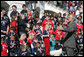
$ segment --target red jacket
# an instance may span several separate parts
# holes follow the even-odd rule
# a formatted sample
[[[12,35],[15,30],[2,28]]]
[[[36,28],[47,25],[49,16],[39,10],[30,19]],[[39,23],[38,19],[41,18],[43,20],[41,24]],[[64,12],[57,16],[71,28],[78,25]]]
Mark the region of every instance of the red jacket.
[[[2,46],[1,56],[8,56],[7,51],[7,43],[3,43],[5,44],[1,44]]]
[[[10,27],[14,26],[16,29],[16,33],[18,33],[17,24],[17,23],[18,22],[14,21],[10,23]]]
[[[50,20],[45,20],[42,22],[43,32],[45,29],[45,25],[47,24],[51,24],[53,28],[54,25],[52,21]]]
[[[57,40],[61,40],[61,34],[63,39],[65,35],[65,33],[64,32],[56,30],[54,33],[55,35],[55,39]]]

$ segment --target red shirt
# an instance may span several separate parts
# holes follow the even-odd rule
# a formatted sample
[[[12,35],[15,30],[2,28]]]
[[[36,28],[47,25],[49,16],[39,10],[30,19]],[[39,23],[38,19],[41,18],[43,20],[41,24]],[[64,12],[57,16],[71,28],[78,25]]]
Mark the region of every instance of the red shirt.
[[[10,27],[14,26],[16,29],[16,33],[18,33],[17,24],[17,23],[18,22],[14,21],[10,23]]]
[[[45,25],[50,24],[51,24],[53,28],[54,25],[53,22],[50,20],[45,20],[42,22],[43,32],[45,29]]]
[[[30,20],[32,20],[32,15],[31,12],[28,16],[28,19],[30,15],[31,16]]]
[[[3,43],[5,44],[1,44],[2,46],[1,56],[8,56],[7,51],[7,43]]]
[[[55,39],[57,40],[61,40],[61,34],[63,39],[65,35],[65,33],[64,32],[56,30],[54,33],[55,35]]]

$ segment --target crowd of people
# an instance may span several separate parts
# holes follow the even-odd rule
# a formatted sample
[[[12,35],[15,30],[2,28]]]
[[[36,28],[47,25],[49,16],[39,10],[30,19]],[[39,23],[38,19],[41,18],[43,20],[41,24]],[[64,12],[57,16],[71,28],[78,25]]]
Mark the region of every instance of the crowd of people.
[[[75,34],[76,34],[75,37],[75,41],[77,50],[79,50],[79,48],[77,48],[77,44],[78,46],[80,42],[81,43],[83,44],[83,1],[69,1],[68,7],[69,6],[68,12],[63,14],[63,17],[61,13],[58,13],[56,16],[55,12],[52,16],[50,16],[46,13],[44,13],[44,15],[41,19],[39,18],[35,18],[37,17],[33,18],[32,15],[31,10],[26,8],[26,6],[24,3],[22,6],[22,11],[19,13],[17,10],[17,6],[15,5],[12,6],[12,12],[10,14],[11,19],[6,13],[5,10],[7,9],[2,8],[1,13],[1,56],[62,56],[62,52],[63,50],[62,48],[64,47],[63,42],[64,42],[63,40],[66,36],[67,32],[60,30],[59,26],[60,27],[63,28],[61,27],[67,28],[69,24],[70,19],[73,18],[75,23],[76,23],[77,29],[74,30],[77,30]],[[69,32],[73,30],[71,27],[69,30],[68,28]],[[63,6],[65,6],[67,4],[65,1]],[[70,35],[73,33],[69,34]]]

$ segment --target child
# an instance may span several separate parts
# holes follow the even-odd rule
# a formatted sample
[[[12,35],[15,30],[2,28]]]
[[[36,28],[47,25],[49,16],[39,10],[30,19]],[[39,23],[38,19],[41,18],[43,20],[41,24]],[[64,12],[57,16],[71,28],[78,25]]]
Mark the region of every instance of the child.
[[[52,30],[52,25],[49,25],[49,32],[51,36],[54,32],[53,28]]]
[[[41,48],[40,43],[41,42],[37,42],[36,44],[35,53],[36,51],[35,55],[38,56],[44,56],[45,54],[43,49]]]
[[[27,27],[25,17],[25,15],[21,14],[20,16],[20,20],[19,18],[18,22],[19,34],[20,36],[22,33],[26,33],[26,29]]]
[[[53,29],[54,25],[52,21],[50,19],[49,21],[49,16],[46,16],[45,20],[42,22],[42,26],[43,30],[42,32],[44,32],[45,28],[46,25],[51,24]]]
[[[38,23],[36,26],[36,30],[35,28],[36,35],[37,37],[35,38],[39,39],[37,40],[41,42],[42,38],[41,39],[42,31],[41,32],[40,27]]]
[[[50,43],[49,34],[50,36],[49,31],[49,25],[47,25],[46,24],[45,29],[43,33],[44,43],[45,47],[45,51],[46,55],[50,55]]]
[[[54,36],[51,37],[50,42],[51,43],[51,47],[50,47],[50,55],[52,55],[52,56],[60,56],[60,54],[62,53],[62,49],[60,48],[60,49],[55,49],[57,46],[56,46],[56,42]],[[55,46],[56,46],[56,47]],[[59,48],[59,47],[58,47]]]
[[[61,31],[57,30],[53,33],[55,34],[55,39],[59,41],[63,38],[64,38],[65,33]]]
[[[18,50],[17,56],[30,56],[30,54],[28,50],[27,50],[25,45],[21,44],[20,45],[20,50]]]
[[[10,29],[10,33],[8,35],[10,39],[13,34],[15,37],[15,41],[19,41],[19,37],[17,33],[16,32],[15,33],[16,29],[13,25]]]
[[[1,43],[2,47],[1,56],[8,56],[7,49],[7,43],[5,43],[4,38],[1,38]]]
[[[14,26],[16,29],[16,33],[18,33],[18,28],[17,24],[18,26],[16,19],[15,21],[16,16],[12,16],[11,23],[10,22],[10,27]]]
[[[10,41],[10,56],[15,56],[15,52],[19,49],[16,48],[19,46],[19,42],[15,41],[15,36],[11,36]]]
[[[27,43],[30,43],[30,45],[27,44],[27,46],[30,46],[32,51],[32,55],[34,55],[34,47],[33,40],[35,40],[34,35],[33,33],[30,33],[28,38],[27,39]]]
[[[26,46],[26,41],[25,43],[26,35],[27,34],[23,33],[20,38],[20,44],[22,44]]]

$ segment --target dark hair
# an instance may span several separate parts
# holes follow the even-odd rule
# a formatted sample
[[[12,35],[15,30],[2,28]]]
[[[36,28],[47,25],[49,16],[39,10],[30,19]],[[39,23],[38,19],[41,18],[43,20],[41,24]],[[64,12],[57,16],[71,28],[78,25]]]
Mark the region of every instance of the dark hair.
[[[6,9],[2,7],[1,7],[1,13],[3,9],[4,10]]]
[[[27,6],[24,4],[23,3],[22,8]]]
[[[17,6],[15,5],[11,6],[17,8]]]
[[[37,23],[38,26],[40,26],[40,23]]]
[[[3,38],[3,41],[5,41],[4,37],[1,37],[1,42]]]

